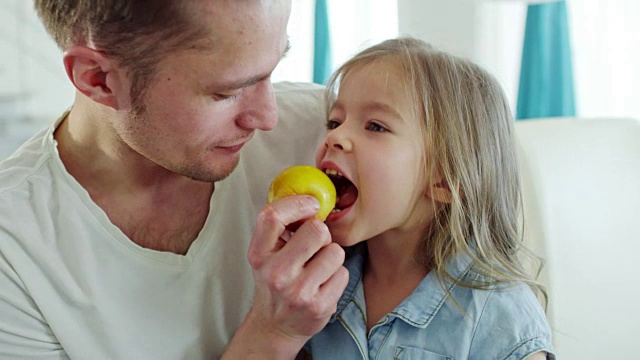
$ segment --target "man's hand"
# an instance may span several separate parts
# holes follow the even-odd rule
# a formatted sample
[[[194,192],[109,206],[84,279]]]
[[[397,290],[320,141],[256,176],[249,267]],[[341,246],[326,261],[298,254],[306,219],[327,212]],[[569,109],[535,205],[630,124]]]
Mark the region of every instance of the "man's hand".
[[[253,305],[227,351],[225,358],[245,358],[253,356],[261,358],[293,358],[309,338],[323,328],[336,310],[336,305],[348,281],[348,271],[343,267],[344,251],[340,246],[331,242],[331,237],[325,224],[316,219],[305,221],[291,237],[285,227],[297,221],[313,217],[318,209],[318,200],[309,196],[292,196],[275,201],[263,208],[257,220],[256,229],[249,248],[248,258],[253,270],[256,285]]]

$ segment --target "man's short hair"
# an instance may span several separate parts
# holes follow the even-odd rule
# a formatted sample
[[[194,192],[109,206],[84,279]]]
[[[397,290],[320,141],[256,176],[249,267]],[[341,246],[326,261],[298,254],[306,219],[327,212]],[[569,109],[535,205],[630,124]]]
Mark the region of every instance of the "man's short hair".
[[[74,45],[83,45],[90,46],[116,60],[127,69],[132,82],[131,97],[133,103],[139,103],[146,89],[156,72],[156,65],[169,53],[176,50],[205,47],[206,34],[204,26],[197,23],[191,6],[192,0],[78,0],[73,1],[49,0],[34,0],[34,6],[45,28],[63,51]]]

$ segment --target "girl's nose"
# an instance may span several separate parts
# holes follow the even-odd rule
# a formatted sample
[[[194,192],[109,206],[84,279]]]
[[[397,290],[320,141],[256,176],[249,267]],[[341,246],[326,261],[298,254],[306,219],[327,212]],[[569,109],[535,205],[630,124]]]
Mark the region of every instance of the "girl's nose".
[[[345,125],[341,125],[341,126],[337,128],[330,131],[327,136],[326,143],[328,150],[334,149],[335,150],[340,150],[348,152],[352,151],[353,145],[351,138],[349,135]]]

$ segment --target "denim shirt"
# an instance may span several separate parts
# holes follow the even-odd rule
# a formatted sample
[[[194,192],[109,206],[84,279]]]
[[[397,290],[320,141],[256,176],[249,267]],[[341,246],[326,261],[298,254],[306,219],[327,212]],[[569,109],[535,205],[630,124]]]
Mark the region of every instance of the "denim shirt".
[[[313,359],[410,359],[445,360],[480,359],[523,359],[539,351],[546,351],[549,359],[556,359],[552,351],[551,331],[543,310],[536,297],[526,284],[518,283],[497,287],[491,290],[477,290],[446,283],[458,305],[449,298],[432,271],[427,275],[409,297],[366,332],[366,311],[362,275],[362,271],[366,255],[366,246],[357,245],[354,253],[349,254],[345,263],[350,275],[349,283],[338,304],[337,310],[326,327],[304,346]],[[472,270],[470,258],[459,256],[446,267],[453,277],[464,281],[483,280],[483,276]]]

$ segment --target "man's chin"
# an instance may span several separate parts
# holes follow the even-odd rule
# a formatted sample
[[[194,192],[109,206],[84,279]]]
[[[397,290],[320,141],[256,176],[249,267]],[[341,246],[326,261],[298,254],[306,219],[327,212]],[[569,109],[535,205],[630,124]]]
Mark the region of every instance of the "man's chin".
[[[190,169],[186,171],[181,172],[181,174],[193,180],[211,183],[221,181],[227,178],[236,168],[239,162],[238,160],[237,160],[230,164],[225,164],[222,166],[218,166],[214,168],[208,168],[202,167],[198,169]]]

